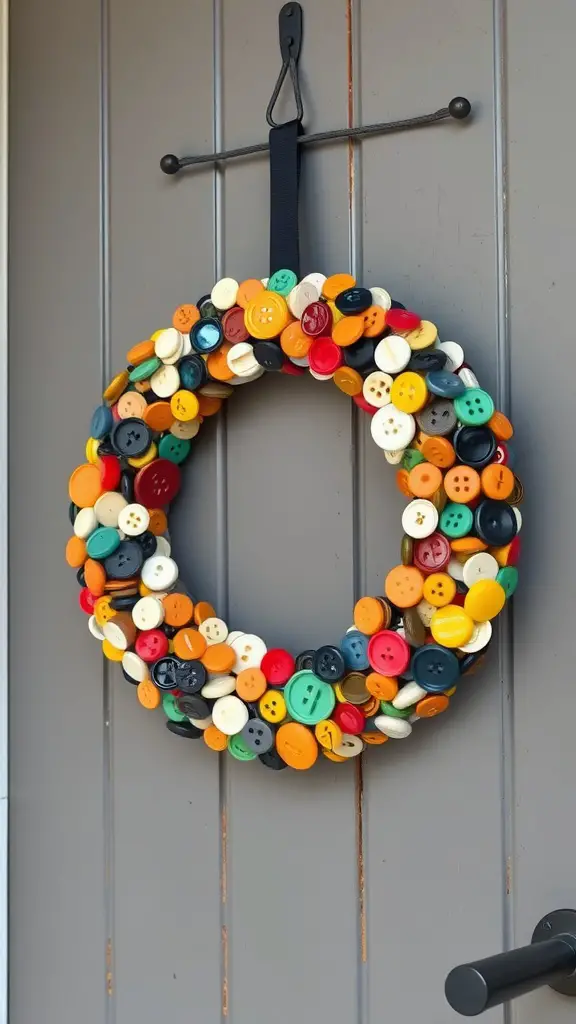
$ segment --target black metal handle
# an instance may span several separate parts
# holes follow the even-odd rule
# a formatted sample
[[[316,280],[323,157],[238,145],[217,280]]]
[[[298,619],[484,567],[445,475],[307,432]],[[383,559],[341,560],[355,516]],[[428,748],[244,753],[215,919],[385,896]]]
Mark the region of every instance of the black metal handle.
[[[477,1015],[490,1008],[546,985],[568,995],[576,995],[576,910],[559,910],[547,915],[537,925],[529,945],[477,961],[455,967],[447,976],[445,984],[445,993],[450,1006],[460,1014],[468,1016]]]

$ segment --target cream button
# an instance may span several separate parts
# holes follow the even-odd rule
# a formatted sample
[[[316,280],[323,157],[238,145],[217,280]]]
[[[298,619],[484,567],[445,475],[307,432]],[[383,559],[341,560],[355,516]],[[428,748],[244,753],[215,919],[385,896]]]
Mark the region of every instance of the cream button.
[[[147,588],[153,591],[160,591],[169,590],[171,586],[175,583],[178,577],[178,567],[175,561],[169,557],[158,555],[154,555],[143,563],[141,571],[141,580]]]
[[[228,628],[226,623],[221,618],[213,617],[209,617],[202,622],[198,628],[201,635],[203,635],[208,645],[223,643],[227,640],[228,634]]]
[[[232,346],[227,355],[227,364],[229,368],[237,377],[242,378],[251,377],[264,369],[258,363],[254,355],[253,346],[247,342],[240,342]]]
[[[474,629],[469,642],[458,649],[465,653],[476,653],[486,647],[490,640],[492,635],[492,625],[491,621],[487,620],[479,623],[475,623]]]
[[[382,371],[373,371],[364,380],[362,392],[364,399],[371,405],[377,408],[381,408],[387,405],[392,401],[390,396],[393,379],[390,374]]]
[[[236,687],[236,678],[230,675],[222,676],[220,675],[210,679],[202,688],[201,692],[202,696],[212,699],[216,699],[233,693]]]
[[[479,552],[470,556],[463,565],[463,582],[469,589],[476,581],[481,580],[490,579],[495,580],[500,568],[495,558],[487,552]]]
[[[137,601],[132,610],[132,618],[137,628],[141,630],[147,630],[156,628],[161,625],[164,620],[164,607],[161,600],[157,596],[147,595]]]
[[[416,432],[416,423],[412,415],[398,410],[394,405],[390,404],[379,410],[372,416],[370,426],[372,437],[376,444],[385,451],[395,451],[408,447]]]
[[[147,664],[134,651],[126,651],[123,656],[122,661],[122,665],[127,674],[133,679],[139,682],[143,682],[149,678],[149,673]]]
[[[211,293],[211,300],[216,309],[222,311],[232,308],[236,303],[238,295],[239,285],[237,281],[232,278],[221,278],[213,287]]]
[[[124,507],[128,504],[125,498],[119,492],[109,491],[101,495],[97,500],[94,506],[94,510],[97,520],[102,526],[113,527],[118,527],[119,516]]]
[[[429,536],[435,531],[438,524],[438,511],[432,502],[426,499],[415,499],[406,506],[402,515],[402,527],[405,533],[409,536],[415,539],[421,539]]]
[[[405,369],[409,362],[412,354],[412,351],[407,341],[401,335],[389,335],[378,342],[374,352],[374,360],[378,368],[387,373],[396,374]]]
[[[320,296],[320,291],[312,282],[304,280],[298,284],[292,289],[287,298],[287,303],[291,313],[296,319],[300,319],[306,308],[310,304],[319,300]]]
[[[173,327],[161,331],[156,338],[154,345],[155,355],[163,361],[167,360],[174,356],[178,356],[182,350],[183,342],[183,337],[180,331]]]
[[[247,706],[236,695],[228,695],[217,699],[212,709],[212,717],[214,725],[222,732],[226,735],[235,735],[240,732],[248,720],[249,715]]]
[[[87,539],[90,535],[98,526],[98,521],[93,507],[87,507],[81,509],[75,517],[73,530],[75,535],[83,539]]]
[[[385,310],[390,310],[392,303],[392,299],[389,293],[384,288],[376,286],[369,289],[372,297],[373,304]]]
[[[121,511],[118,518],[118,527],[123,531],[125,535],[134,537],[143,534],[148,528],[150,520],[150,515],[147,509],[142,505],[138,503],[133,503],[125,506]]]
[[[379,715],[374,720],[374,724],[382,733],[390,738],[397,739],[407,738],[412,733],[412,726],[407,720],[384,715]]]
[[[175,366],[169,365],[163,365],[154,373],[150,379],[150,384],[153,391],[159,398],[166,398],[170,397],[178,391],[180,384],[180,380],[178,371]]]
[[[233,670],[236,675],[244,669],[259,667],[263,658],[267,651],[267,647],[261,638],[253,634],[246,633],[229,644],[236,654],[236,660]]]
[[[364,744],[359,736],[343,733],[341,742],[333,747],[333,752],[339,756],[347,758],[352,758],[361,754],[364,749]]]

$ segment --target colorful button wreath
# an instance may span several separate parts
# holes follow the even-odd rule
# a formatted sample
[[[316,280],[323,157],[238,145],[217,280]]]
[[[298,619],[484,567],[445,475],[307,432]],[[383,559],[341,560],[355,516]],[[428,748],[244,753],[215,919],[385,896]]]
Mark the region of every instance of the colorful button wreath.
[[[479,385],[459,343],[438,340],[436,326],[392,300],[386,289],[359,287],[350,275],[309,274],[299,282],[291,270],[278,271],[267,281],[222,279],[198,303],[178,307],[169,328],[134,346],[127,354],[127,367],[109,384],[92,418],[85,463],[74,470],[69,483],[73,532],[65,554],[80,583],[80,605],[107,658],[120,662],[144,709],[163,708],[168,729],[181,737],[202,738],[209,748],[274,768],[310,769],[321,753],[333,762],[357,756],[366,746],[409,736],[416,721],[445,712],[461,678],[471,670],[489,644],[494,620],[516,588],[522,487],[512,470],[511,423]],[[353,624],[339,642],[293,656],[284,649],[268,649],[259,635],[230,630],[207,601],[193,602],[180,582],[167,535],[167,511],[180,486],[181,469],[204,418],[216,413],[235,387],[273,370],[298,375],[306,369],[319,380],[330,379],[371,417],[371,436],[397,471],[397,485],[409,500],[402,515],[401,563],[387,573],[383,596],[364,596],[354,605]]]

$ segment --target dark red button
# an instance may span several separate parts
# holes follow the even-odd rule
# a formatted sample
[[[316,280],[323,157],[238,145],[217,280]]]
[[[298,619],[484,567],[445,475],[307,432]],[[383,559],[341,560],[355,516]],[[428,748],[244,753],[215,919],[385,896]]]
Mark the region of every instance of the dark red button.
[[[308,357],[310,368],[320,374],[329,375],[335,372],[343,363],[343,356],[341,348],[337,345],[329,338],[323,337],[319,337],[314,340],[309,350]]]
[[[102,485],[105,491],[115,490],[120,482],[121,472],[121,466],[119,458],[114,455],[102,455],[100,458],[100,473]]]
[[[94,613],[94,607],[97,597],[91,593],[87,586],[81,589],[79,596],[79,603],[81,608],[86,614],[91,615]]]
[[[366,719],[359,707],[346,703],[338,703],[334,711],[332,717],[344,733],[355,735],[359,735],[366,727]]]
[[[329,334],[332,324],[332,313],[327,304],[317,301],[307,306],[301,318],[301,323],[302,331],[307,335],[313,337]]]
[[[225,339],[232,344],[234,344],[247,341],[250,336],[245,324],[244,315],[244,310],[240,307],[236,306],[227,311],[222,319],[222,323]]]
[[[159,629],[152,629],[140,633],[137,638],[135,644],[136,653],[147,663],[151,663],[167,655],[169,647],[169,641],[165,634]]]
[[[514,566],[518,563],[520,556],[521,540],[519,535],[517,534],[511,543],[506,563],[507,566]]]
[[[305,368],[301,366],[295,364],[288,359],[283,362],[283,364],[280,372],[289,375],[297,376],[301,376],[305,374]]]
[[[153,508],[169,504],[180,490],[181,473],[177,464],[165,458],[160,458],[140,469],[135,478],[134,485],[135,501],[149,508]]]
[[[448,539],[438,531],[428,536],[419,540],[414,544],[413,555],[413,564],[421,571],[425,573],[441,572],[448,564],[451,556],[451,548]]]
[[[510,458],[508,446],[503,441],[497,445],[494,457],[492,461],[496,464],[507,465],[509,464]]]
[[[278,648],[268,650],[262,659],[260,667],[270,685],[282,685],[286,683],[294,673],[295,669],[295,659],[287,650]]]
[[[368,657],[370,665],[374,671],[384,675],[397,676],[405,672],[410,662],[410,647],[404,638],[392,630],[384,630],[370,637],[368,645]]]
[[[415,329],[421,324],[421,318],[416,314],[407,310],[399,308],[391,308],[386,313],[386,326],[391,328],[395,331],[410,331]]]
[[[377,407],[373,406],[366,400],[362,394],[358,394],[353,396],[352,396],[354,403],[363,411],[368,413],[372,416],[378,411]]]

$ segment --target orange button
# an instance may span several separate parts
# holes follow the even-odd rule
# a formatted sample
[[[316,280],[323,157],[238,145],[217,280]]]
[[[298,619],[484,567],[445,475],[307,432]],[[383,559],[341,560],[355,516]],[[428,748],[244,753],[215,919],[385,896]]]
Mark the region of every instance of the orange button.
[[[246,309],[251,300],[257,297],[265,289],[262,281],[255,279],[248,279],[239,284],[236,302],[242,309]]]
[[[155,536],[159,536],[167,531],[167,517],[165,513],[162,509],[149,509],[150,519],[148,528]]]
[[[156,709],[161,704],[161,694],[151,680],[142,680],[137,687],[137,697],[141,705],[148,710]]]
[[[173,315],[172,322],[173,326],[179,331],[187,334],[200,317],[199,311],[196,305],[192,304],[183,304],[176,309]]]
[[[451,549],[457,554],[471,554],[487,550],[488,545],[479,538],[471,537],[463,537],[451,541]]]
[[[224,643],[209,645],[202,656],[201,660],[207,670],[213,673],[226,673],[232,669],[236,661],[236,653],[230,646]]]
[[[141,381],[135,382],[134,386],[137,392],[144,394],[151,390],[151,385],[149,380],[145,380]]]
[[[212,395],[198,395],[198,411],[201,416],[215,416],[218,411],[219,413],[222,406],[222,398],[213,398]]]
[[[209,748],[216,751],[224,751],[227,747],[227,743],[228,737],[223,733],[216,726],[212,724],[203,731],[203,737],[204,741]]]
[[[512,438],[514,431],[512,424],[508,418],[501,411],[495,411],[487,424],[492,432],[499,441],[507,441]]]
[[[385,581],[385,593],[389,600],[399,608],[414,607],[422,599],[423,591],[423,576],[417,568],[410,566],[399,565],[390,570]]]
[[[153,340],[148,339],[139,343],[138,343],[129,350],[126,355],[127,364],[128,363],[134,366],[138,365],[155,356],[155,344]]]
[[[421,447],[421,451],[425,458],[432,464],[442,469],[450,468],[454,463],[456,459],[455,451],[453,446],[445,437],[434,436],[426,439]]]
[[[305,725],[291,722],[280,726],[276,735],[276,745],[278,753],[285,763],[294,769],[303,770],[311,768],[317,760],[318,754],[318,745],[313,734]]]
[[[365,337],[376,338],[384,331],[386,323],[386,311],[380,307],[372,305],[362,314],[364,325],[364,329],[363,333]]]
[[[324,757],[333,762],[340,763],[345,763],[348,759],[332,751],[326,749],[322,749],[322,753]]]
[[[329,276],[323,284],[322,293],[325,298],[333,300],[344,290],[354,287],[356,283],[355,278],[349,274],[343,273]]]
[[[370,672],[366,678],[366,687],[369,693],[379,700],[384,700],[390,702],[395,698],[398,692],[398,683],[395,678],[382,675],[376,672]]]
[[[430,435],[427,435],[424,431],[420,430],[416,432],[416,434],[410,446],[415,448],[423,454],[423,447],[426,442],[430,439]]]
[[[363,386],[363,379],[357,371],[350,367],[342,366],[337,369],[333,376],[333,380],[337,387],[344,393],[350,396],[361,394]]]
[[[229,366],[227,360],[227,356],[232,347],[231,343],[225,341],[219,348],[208,356],[206,365],[211,377],[217,380],[224,382],[231,380],[234,376],[234,372]]]
[[[380,710],[380,700],[376,696],[372,695],[365,701],[363,703],[360,708],[366,718],[372,717]]]
[[[449,697],[443,694],[427,696],[417,703],[416,708],[416,714],[420,717],[433,717],[447,710],[450,702]]]
[[[163,604],[165,616],[164,620],[167,625],[179,628],[186,626],[192,619],[194,608],[192,600],[186,594],[180,593],[170,593],[163,598]]]
[[[86,463],[77,467],[70,476],[69,483],[69,494],[71,501],[81,508],[86,507],[92,507],[103,492],[100,470],[98,466],[90,463]]]
[[[409,484],[409,470],[402,468],[396,471],[396,484],[399,490],[405,497],[412,498],[413,496]]]
[[[506,500],[511,494],[514,488],[515,482],[514,474],[507,466],[499,464],[492,464],[487,466],[482,470],[481,477],[481,484],[484,494],[489,498],[500,500]]]
[[[382,629],[385,621],[385,611],[381,602],[376,597],[365,596],[358,600],[355,605],[353,614],[354,624],[358,630],[367,635],[372,635]]]
[[[382,734],[378,732],[362,732],[360,735],[361,739],[367,744],[372,745],[381,745],[388,741],[389,737]]]
[[[207,646],[205,638],[195,629],[191,627],[186,627],[179,630],[175,635],[173,639],[174,647],[174,654],[184,660],[192,660],[201,659],[205,652]]]
[[[196,625],[201,625],[204,620],[208,618],[216,617],[216,611],[210,603],[205,601],[200,601],[196,603],[194,610],[194,621]]]
[[[74,535],[67,542],[65,552],[66,561],[69,566],[76,569],[81,567],[85,562],[87,558],[86,543],[83,539]]]
[[[444,487],[447,497],[453,502],[465,504],[474,500],[480,493],[481,489],[480,476],[473,468],[464,465],[454,466],[454,467],[447,472],[444,478]]]
[[[364,321],[362,316],[358,315],[344,316],[339,322],[332,326],[332,339],[339,347],[346,347],[353,344],[361,338],[364,330]]]
[[[409,474],[408,481],[408,486],[410,491],[414,496],[422,498],[431,498],[442,485],[442,473],[440,469],[428,462],[422,462],[413,467]]]
[[[266,692],[267,686],[267,681],[265,675],[259,667],[243,669],[238,675],[236,681],[236,693],[242,699],[250,702],[258,700]]]
[[[84,564],[84,575],[86,587],[96,597],[100,597],[105,593],[106,573],[101,562],[88,558]]]
[[[289,324],[282,332],[280,338],[280,344],[283,352],[288,356],[294,358],[301,358],[306,357],[312,343],[312,338],[307,336],[302,330],[299,320]]]
[[[110,405],[114,404],[122,394],[129,381],[129,375],[126,369],[115,376],[107,386],[103,393],[103,399]]]
[[[157,401],[146,406],[142,417],[148,426],[153,430],[160,432],[169,429],[173,423],[175,418],[170,403],[165,401]]]

